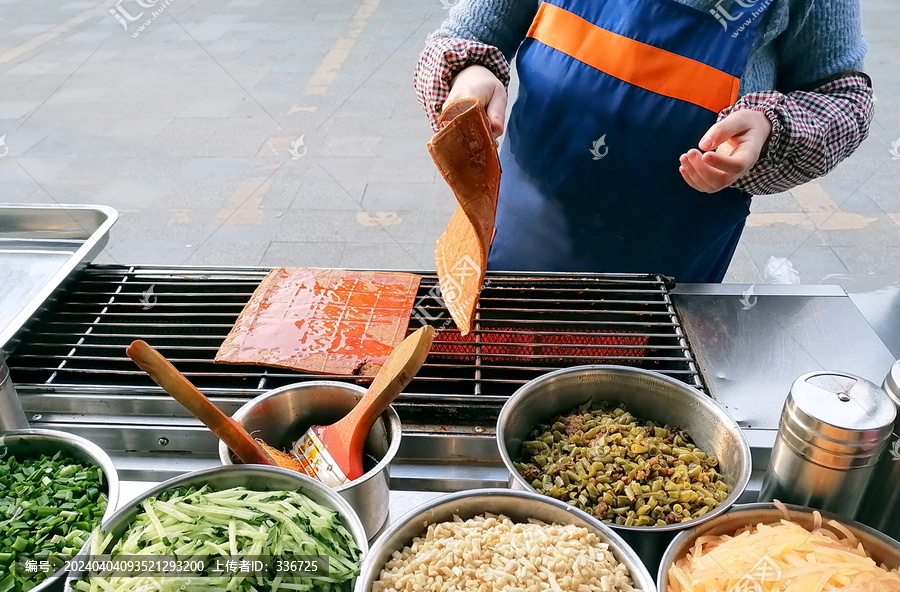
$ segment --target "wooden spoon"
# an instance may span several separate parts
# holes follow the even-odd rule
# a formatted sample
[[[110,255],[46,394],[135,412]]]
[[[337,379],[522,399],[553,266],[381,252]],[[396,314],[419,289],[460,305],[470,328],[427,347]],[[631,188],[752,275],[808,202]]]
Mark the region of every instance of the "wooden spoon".
[[[274,460],[264,449],[241,425],[221,411],[182,374],[156,350],[144,341],[136,340],[126,350],[126,354],[162,388],[209,428],[220,439],[246,464],[257,464],[285,466]],[[295,465],[285,467],[295,469]]]
[[[432,345],[435,330],[430,326],[425,326],[410,335],[395,348],[377,374],[364,396],[350,412],[339,421],[328,426],[313,426],[293,445],[292,452],[304,467],[304,472],[333,487],[363,476],[363,453],[365,440],[375,422],[413,378],[424,362]]]

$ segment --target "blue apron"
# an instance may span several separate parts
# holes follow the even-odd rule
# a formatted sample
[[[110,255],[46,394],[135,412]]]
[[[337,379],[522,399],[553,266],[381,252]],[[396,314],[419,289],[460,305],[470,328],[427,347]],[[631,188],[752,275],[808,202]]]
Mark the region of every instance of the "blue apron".
[[[502,176],[495,235],[488,263],[490,270],[642,272],[672,275],[680,282],[720,282],[734,253],[749,210],[750,195],[731,187],[710,195],[692,189],[680,175],[678,157],[693,147],[717,119],[717,112],[736,101],[738,84],[763,14],[772,0],[735,0],[735,4],[721,3],[706,13],[673,0],[554,0],[542,4],[518,55],[519,94],[511,112],[507,138],[501,149]]]

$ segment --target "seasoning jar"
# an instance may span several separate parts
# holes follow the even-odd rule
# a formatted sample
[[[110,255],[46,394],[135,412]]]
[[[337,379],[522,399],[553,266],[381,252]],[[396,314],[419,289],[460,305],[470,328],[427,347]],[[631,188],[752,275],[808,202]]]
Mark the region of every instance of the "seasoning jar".
[[[889,444],[883,453],[867,490],[858,515],[859,520],[896,539],[900,539],[900,361],[896,361],[892,366],[883,383],[883,390],[892,400],[898,411],[897,419],[894,425],[894,431]]]
[[[760,495],[760,501],[777,500],[831,511],[852,518],[857,514],[868,484],[891,435],[897,412],[894,403],[883,390],[865,379],[844,373],[819,371],[807,374],[797,379],[792,386],[782,412],[778,433]]]

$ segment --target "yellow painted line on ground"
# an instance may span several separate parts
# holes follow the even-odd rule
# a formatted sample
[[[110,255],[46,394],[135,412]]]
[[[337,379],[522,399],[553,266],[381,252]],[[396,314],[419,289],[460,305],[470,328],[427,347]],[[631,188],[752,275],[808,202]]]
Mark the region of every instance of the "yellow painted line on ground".
[[[316,106],[309,107],[303,106],[293,105],[289,110],[287,114],[288,116],[299,112],[316,112],[317,108]]]
[[[878,217],[873,217],[865,216],[860,214],[838,211],[831,214],[823,213],[809,215],[816,227],[822,230],[858,230],[866,228],[873,223],[878,221]]]
[[[396,212],[384,211],[386,212],[368,212],[364,211],[357,213],[356,220],[359,225],[363,227],[375,227],[380,226],[384,227],[402,224],[403,220]]]
[[[257,179],[240,183],[229,200],[225,208],[220,211],[215,222],[221,225],[242,225],[261,226],[264,221],[264,213],[261,207],[264,196],[272,184],[271,179]]]
[[[191,223],[193,214],[193,209],[172,209],[170,211],[176,224],[183,225],[188,225]]]
[[[776,224],[784,224],[798,227],[811,229],[815,227],[812,221],[807,214],[800,212],[791,212],[785,213],[780,212],[776,213],[751,213],[747,220],[747,227],[765,227],[772,226]]]
[[[830,213],[838,210],[839,206],[822,186],[814,182],[810,182],[794,188],[790,192],[798,202],[804,212],[814,213],[823,212]]]
[[[277,154],[281,152],[289,152],[297,138],[296,136],[270,136],[266,141],[266,146],[272,153]],[[261,148],[259,156],[268,152],[263,148]]]
[[[747,227],[769,227],[778,224],[783,224],[806,229],[837,230],[856,230],[863,229],[878,221],[877,217],[864,216],[860,214],[837,211],[830,213],[825,212],[813,213],[798,212],[778,213],[752,213],[747,220]]]
[[[95,16],[109,10],[109,2],[105,1],[83,12],[63,23],[54,27],[51,29],[32,38],[26,42],[5,52],[0,55],[0,64],[5,64],[57,37],[65,33]]]
[[[840,211],[840,207],[822,186],[814,182],[810,182],[792,189],[790,192],[800,205],[803,211],[799,212],[755,213],[751,214],[747,222],[747,227],[766,227],[778,224],[784,224],[806,229],[839,230],[857,230],[865,228],[871,224],[878,221],[878,218]]]
[[[336,40],[330,51],[325,55],[317,70],[311,78],[306,87],[305,94],[310,95],[320,95],[325,93],[335,78],[338,72],[348,58],[357,38],[361,33],[369,18],[373,15],[381,0],[364,0],[351,19],[342,37]]]

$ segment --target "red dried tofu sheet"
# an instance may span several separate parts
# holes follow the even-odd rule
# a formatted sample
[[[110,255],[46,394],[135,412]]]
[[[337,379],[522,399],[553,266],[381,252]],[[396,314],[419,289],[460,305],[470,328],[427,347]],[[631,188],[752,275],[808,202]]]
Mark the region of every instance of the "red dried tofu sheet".
[[[302,268],[279,268],[271,271],[257,288],[215,357],[215,363],[249,364],[264,365],[324,374],[373,376],[406,334],[413,304],[421,278],[415,274]]]

